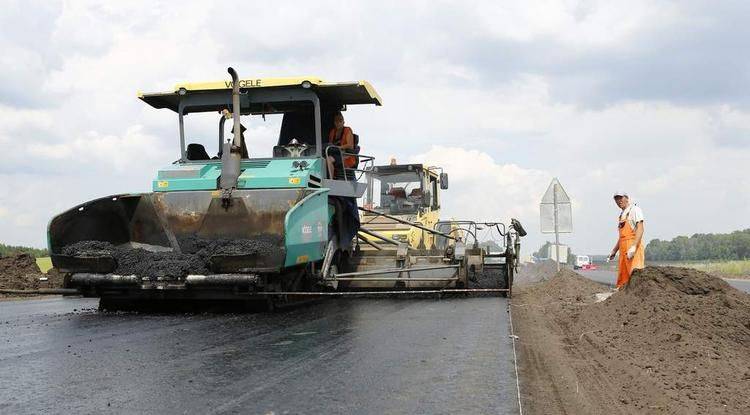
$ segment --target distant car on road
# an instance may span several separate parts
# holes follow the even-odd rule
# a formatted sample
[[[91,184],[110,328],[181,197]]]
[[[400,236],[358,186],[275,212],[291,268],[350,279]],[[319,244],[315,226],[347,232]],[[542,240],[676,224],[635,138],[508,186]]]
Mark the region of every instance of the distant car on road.
[[[577,270],[591,265],[591,262],[589,256],[585,255],[577,255],[576,258],[574,265],[574,269]]]

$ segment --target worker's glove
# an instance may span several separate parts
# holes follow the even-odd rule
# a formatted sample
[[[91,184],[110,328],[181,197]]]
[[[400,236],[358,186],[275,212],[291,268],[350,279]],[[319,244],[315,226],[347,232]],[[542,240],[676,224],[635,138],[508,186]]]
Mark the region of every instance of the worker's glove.
[[[627,257],[628,259],[632,259],[634,257],[636,250],[636,249],[635,245],[634,245],[630,247],[627,252]]]

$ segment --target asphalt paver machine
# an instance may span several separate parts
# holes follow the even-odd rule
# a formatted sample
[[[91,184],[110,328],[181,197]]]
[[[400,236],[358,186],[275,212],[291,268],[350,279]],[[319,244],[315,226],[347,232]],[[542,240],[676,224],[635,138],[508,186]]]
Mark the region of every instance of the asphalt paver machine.
[[[327,133],[332,127],[335,113],[353,105],[381,105],[381,98],[369,82],[327,82],[317,77],[242,79],[230,68],[231,81],[178,84],[169,92],[139,94],[140,99],[154,108],[172,110],[177,116],[179,136],[179,159],[156,173],[151,192],[113,195],[82,203],[52,218],[48,227],[48,245],[54,267],[67,274],[65,286],[78,289],[84,296],[101,297],[101,308],[128,308],[139,303],[196,300],[256,300],[284,302],[300,296],[392,291],[466,289],[470,261],[481,261],[482,252],[464,244],[460,237],[409,221],[404,222],[445,240],[444,246],[415,247],[360,226],[358,202],[368,188],[363,174],[372,169],[373,158],[359,152],[359,147],[344,149],[328,144]],[[192,114],[215,114],[218,129],[216,154],[210,155],[204,145],[194,142],[186,131]],[[280,131],[270,157],[255,157],[253,127],[270,115],[281,115]],[[356,156],[357,165],[346,169],[341,162],[332,176],[327,172],[326,157]],[[360,249],[363,233],[382,242],[366,241],[379,255]],[[232,138],[225,138],[225,122],[232,121]]]

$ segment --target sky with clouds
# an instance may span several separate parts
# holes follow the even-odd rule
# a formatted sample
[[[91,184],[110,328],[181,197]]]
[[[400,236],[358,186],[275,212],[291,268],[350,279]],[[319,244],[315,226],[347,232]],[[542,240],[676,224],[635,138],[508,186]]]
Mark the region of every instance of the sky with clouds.
[[[350,107],[346,120],[361,137],[364,151],[386,162],[388,158],[442,165],[451,177],[450,189],[444,194],[444,216],[480,219],[518,217],[530,232],[525,244],[534,249],[550,236],[539,234],[539,201],[552,177],[558,177],[574,201],[574,233],[562,237],[579,253],[606,253],[614,243],[617,210],[610,197],[615,189],[626,188],[646,212],[646,239],[704,232],[723,232],[749,227],[750,199],[750,60],[748,53],[750,2],[649,1],[389,2],[240,2],[236,3],[174,2],[3,1],[0,16],[0,212],[0,242],[44,247],[50,217],[83,201],[108,194],[147,191],[157,169],[178,158],[176,117],[167,110],[153,110],[136,98],[136,91],[168,91],[176,82],[225,79],[230,64],[245,78],[310,75],[338,81],[368,79],[385,100],[382,107]],[[277,130],[278,119],[249,126],[256,148],[268,146]],[[195,119],[187,133],[213,142],[215,119]]]

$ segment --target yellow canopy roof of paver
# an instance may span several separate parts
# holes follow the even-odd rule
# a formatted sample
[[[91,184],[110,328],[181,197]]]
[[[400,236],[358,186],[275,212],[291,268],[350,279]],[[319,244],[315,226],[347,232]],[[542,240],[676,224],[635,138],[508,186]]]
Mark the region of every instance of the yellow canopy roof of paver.
[[[382,100],[371,84],[364,80],[349,82],[327,82],[320,78],[312,76],[306,77],[268,78],[245,78],[240,80],[240,88],[248,90],[253,89],[303,87],[303,82],[309,82],[311,87],[323,99],[334,100],[344,105],[369,104],[382,105]],[[225,90],[231,93],[232,85],[232,80],[189,83],[180,83],[175,86],[172,92],[152,93],[138,93],[139,98],[155,108],[168,108],[174,111],[178,110],[181,89],[183,94],[211,92]]]

